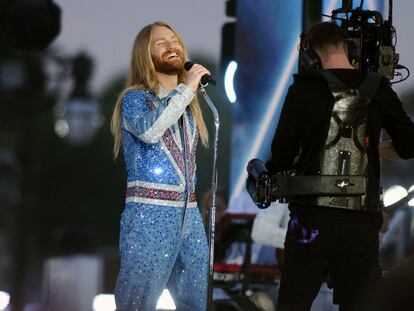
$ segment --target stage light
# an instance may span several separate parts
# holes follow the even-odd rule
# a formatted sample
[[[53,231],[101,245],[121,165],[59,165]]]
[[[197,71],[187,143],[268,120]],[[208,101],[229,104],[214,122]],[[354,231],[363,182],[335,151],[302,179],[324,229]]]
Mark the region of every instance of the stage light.
[[[231,103],[235,103],[237,99],[237,97],[234,88],[234,79],[235,73],[237,69],[237,62],[233,61],[231,61],[228,65],[226,69],[224,79],[225,91],[228,98]]]
[[[93,303],[93,310],[96,311],[115,311],[116,309],[115,300],[114,295],[110,294],[100,294],[96,296],[95,297]]]
[[[394,185],[387,189],[384,193],[384,205],[387,206],[391,205],[395,203],[405,197],[406,197],[408,192],[407,191],[404,187],[398,185]]]
[[[0,311],[6,310],[7,306],[8,307],[10,300],[10,295],[7,293],[3,291],[0,291]]]
[[[156,309],[159,310],[176,310],[176,307],[174,302],[168,290],[166,289],[165,289],[159,299],[157,305]]]

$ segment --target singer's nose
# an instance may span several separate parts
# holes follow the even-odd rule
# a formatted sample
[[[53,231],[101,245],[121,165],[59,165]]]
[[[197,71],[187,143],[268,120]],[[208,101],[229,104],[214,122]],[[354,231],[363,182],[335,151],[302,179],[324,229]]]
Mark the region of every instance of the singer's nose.
[[[167,50],[169,50],[177,48],[178,44],[177,42],[173,41],[168,41],[167,44]]]

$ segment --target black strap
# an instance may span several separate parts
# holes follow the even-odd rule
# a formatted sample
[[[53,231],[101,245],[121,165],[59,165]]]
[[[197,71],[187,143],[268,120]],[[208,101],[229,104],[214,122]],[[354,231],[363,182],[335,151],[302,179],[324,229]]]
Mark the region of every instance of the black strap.
[[[346,89],[350,89],[350,87],[348,86],[343,82],[334,74],[331,71],[327,70],[319,70],[319,71],[326,81],[329,86],[331,90],[337,88]]]
[[[376,93],[380,84],[382,77],[380,74],[373,72],[368,72],[365,77],[362,83],[356,88],[369,102],[372,100]],[[352,89],[348,86],[329,70],[319,70],[320,74],[324,77],[331,90],[336,88],[347,89]]]
[[[365,77],[363,82],[357,88],[362,95],[370,101],[373,99],[377,91],[379,86],[382,79],[382,77],[380,74],[372,72],[368,72]]]

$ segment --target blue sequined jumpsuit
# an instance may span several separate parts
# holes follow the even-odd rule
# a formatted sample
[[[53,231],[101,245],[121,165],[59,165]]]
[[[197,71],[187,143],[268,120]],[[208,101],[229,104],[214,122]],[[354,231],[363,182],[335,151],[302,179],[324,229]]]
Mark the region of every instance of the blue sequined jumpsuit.
[[[120,246],[121,265],[115,291],[117,311],[144,310],[155,310],[157,301],[163,290],[167,285],[178,310],[206,310],[208,272],[208,245],[201,217],[195,198],[195,158],[199,135],[193,118],[187,107],[195,95],[183,83],[168,94],[161,88],[158,97],[148,90],[128,90],[122,100],[122,112],[123,122],[122,131],[127,177],[126,205],[121,217]]]

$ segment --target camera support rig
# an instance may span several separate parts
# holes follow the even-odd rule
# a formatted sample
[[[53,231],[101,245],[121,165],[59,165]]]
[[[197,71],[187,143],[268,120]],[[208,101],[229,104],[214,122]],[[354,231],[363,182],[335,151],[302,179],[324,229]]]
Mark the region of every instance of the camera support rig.
[[[248,162],[247,170],[248,174],[246,183],[246,187],[249,194],[255,203],[260,208],[267,208],[271,202],[278,200],[282,203],[285,203],[293,197],[298,198],[302,196],[318,196],[337,197],[364,196],[366,192],[366,176],[328,175],[300,176],[292,176],[287,172],[283,172],[272,175],[270,175],[263,162],[258,159],[254,159]]]

